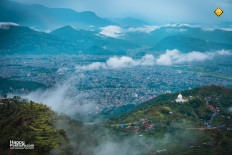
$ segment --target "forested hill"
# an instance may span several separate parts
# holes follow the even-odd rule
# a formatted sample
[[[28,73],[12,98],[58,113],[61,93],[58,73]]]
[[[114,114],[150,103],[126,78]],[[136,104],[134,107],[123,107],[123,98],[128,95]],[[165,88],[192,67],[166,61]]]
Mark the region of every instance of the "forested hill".
[[[63,114],[58,114],[45,105],[36,103],[19,97],[8,98],[5,95],[0,101],[0,155],[10,154],[23,155],[60,154],[95,155],[99,149],[104,151],[107,143],[113,143],[118,146],[123,147],[124,142],[129,145],[125,148],[138,151],[137,155],[147,155],[159,153],[164,154],[178,154],[187,155],[200,154],[231,155],[232,151],[231,147],[232,143],[232,122],[231,117],[232,93],[232,89],[215,86],[207,86],[181,92],[184,102],[177,102],[175,101],[179,93],[161,95],[140,105],[128,112],[120,116],[112,118],[103,125],[98,125],[84,126],[82,122],[74,120]],[[9,144],[10,140],[23,141],[27,144],[34,144],[34,150],[11,150]],[[147,145],[151,149],[146,149]],[[132,144],[130,140],[133,140]]]
[[[169,135],[168,139],[162,147],[165,148],[164,152],[172,154],[215,154],[215,155],[222,154],[232,154],[232,118],[232,89],[216,86],[207,86],[198,88],[181,92],[183,102],[178,102],[177,97],[179,93],[168,94],[162,95],[141,104],[134,109],[120,116],[111,118],[110,120],[106,122],[106,126],[112,127],[115,132],[123,134],[138,134],[142,136],[151,137],[155,139]]]
[[[28,155],[39,155],[43,154],[45,155],[54,152],[58,153],[62,152],[66,154],[71,154],[74,148],[70,143],[70,137],[75,138],[81,134],[82,123],[77,121],[71,120],[68,116],[62,115],[57,114],[45,105],[32,102],[32,101],[28,102],[28,101],[19,97],[15,97],[10,99],[3,99],[0,103],[0,152],[1,155],[7,154]],[[34,144],[34,150],[10,150],[10,140],[19,141],[25,141],[26,144]]]
[[[153,106],[159,103],[170,102],[174,101],[177,97],[179,93],[180,93],[185,97],[189,97],[191,96],[202,101],[206,98],[208,97],[212,97],[211,102],[215,101],[212,99],[220,98],[220,102],[219,103],[221,107],[227,108],[231,106],[232,106],[232,89],[226,88],[220,86],[216,86],[212,85],[214,86],[205,86],[188,90],[182,91],[182,92],[168,94],[164,94],[142,103],[127,114],[135,112],[148,107],[151,106]]]

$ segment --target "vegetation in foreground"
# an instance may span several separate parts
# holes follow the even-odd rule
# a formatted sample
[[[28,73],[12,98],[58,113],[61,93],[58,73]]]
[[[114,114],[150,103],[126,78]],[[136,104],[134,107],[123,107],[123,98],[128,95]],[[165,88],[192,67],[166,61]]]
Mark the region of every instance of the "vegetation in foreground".
[[[163,141],[165,148],[165,152],[169,154],[171,153],[180,154],[232,154],[232,122],[231,118],[232,114],[230,107],[232,104],[232,90],[226,88],[215,86],[207,86],[205,87],[198,88],[191,90],[183,91],[182,93],[186,100],[186,102],[180,103],[175,102],[178,93],[172,94],[165,94],[141,104],[137,107],[129,112],[117,117],[111,118],[106,124],[112,131],[126,135],[133,134],[137,134],[141,136],[151,137],[161,139],[161,144]],[[163,139],[168,135],[168,141]]]
[[[32,102],[16,97],[8,99],[5,97],[0,104],[0,154],[34,155],[41,154],[59,154],[96,155],[105,155],[110,153],[113,155],[120,154],[124,155],[129,154],[140,155],[163,154],[179,154],[183,155],[200,154],[221,154],[226,155],[232,154],[232,124],[230,108],[232,101],[232,90],[221,87],[213,86],[198,88],[191,90],[181,92],[187,102],[181,103],[174,102],[178,93],[162,95],[151,100],[141,104],[123,115],[109,119],[104,125],[84,125],[81,121],[73,120],[63,114],[58,114],[45,105]],[[35,144],[35,150],[9,150],[9,140],[24,141],[29,144]]]

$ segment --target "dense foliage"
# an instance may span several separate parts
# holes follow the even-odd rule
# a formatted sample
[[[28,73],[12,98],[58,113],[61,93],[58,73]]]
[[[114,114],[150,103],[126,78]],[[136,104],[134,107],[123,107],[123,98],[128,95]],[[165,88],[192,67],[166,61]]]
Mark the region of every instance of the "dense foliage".
[[[231,118],[232,114],[230,108],[232,104],[232,90],[226,88],[215,86],[207,86],[205,87],[198,88],[191,90],[183,91],[182,94],[187,101],[183,103],[178,103],[174,101],[179,93],[161,95],[140,105],[132,110],[120,116],[112,118],[106,122],[116,133],[123,133],[127,135],[133,133],[144,134],[145,136],[157,138],[165,138],[168,134],[169,138],[164,147],[167,148],[169,153],[188,154],[231,154],[232,150],[230,147],[232,143],[232,122]],[[148,125],[154,124],[153,129]],[[145,124],[142,120],[148,121]]]
[[[17,97],[12,98],[14,99],[10,99],[4,103],[0,105],[0,137],[0,154],[6,154],[10,152],[17,154],[48,154],[50,150],[55,149],[60,149],[63,151],[68,153],[71,149],[71,145],[63,148],[63,150],[61,146],[68,144],[68,136],[66,132],[67,130],[76,131],[80,128],[81,124],[80,122],[69,120],[71,119],[64,115],[58,115],[48,107],[42,104],[38,104],[33,102],[27,103],[27,101]],[[35,146],[34,150],[9,150],[9,146],[10,140],[20,141],[24,141],[28,144],[34,144]],[[56,125],[58,121],[61,122],[65,122],[66,124],[65,126],[59,127]],[[78,131],[74,134],[78,135]]]

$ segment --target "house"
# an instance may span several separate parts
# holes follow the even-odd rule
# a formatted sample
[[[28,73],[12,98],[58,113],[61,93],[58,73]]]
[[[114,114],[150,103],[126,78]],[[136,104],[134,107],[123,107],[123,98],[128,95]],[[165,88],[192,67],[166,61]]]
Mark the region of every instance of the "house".
[[[232,127],[227,127],[227,131],[232,131]]]
[[[211,147],[215,144],[212,142],[203,142],[202,145],[207,146],[211,146]]]
[[[6,103],[8,100],[7,95],[3,95],[1,101],[2,103]]]
[[[214,107],[211,105],[209,105],[208,108],[212,111],[214,111]]]
[[[227,125],[226,128],[227,131],[232,131],[232,125]]]
[[[160,153],[168,151],[165,149],[161,149],[163,150],[157,150],[156,153]]]

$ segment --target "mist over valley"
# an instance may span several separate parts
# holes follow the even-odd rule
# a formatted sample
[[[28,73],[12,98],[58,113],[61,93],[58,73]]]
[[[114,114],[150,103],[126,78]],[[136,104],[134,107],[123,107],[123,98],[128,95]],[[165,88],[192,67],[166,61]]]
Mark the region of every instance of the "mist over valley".
[[[189,21],[179,15],[179,11],[173,12],[173,18],[162,20],[156,20],[148,16],[145,19],[144,14],[148,15],[149,9],[144,12],[142,16],[135,8],[140,2],[133,3],[128,11],[133,11],[122,17],[117,17],[116,10],[107,11],[112,17],[100,17],[112,6],[104,1],[105,9],[93,8],[84,2],[79,6],[74,7],[79,1],[68,0],[66,4],[60,1],[55,5],[50,2],[40,1],[2,0],[0,4],[0,135],[0,154],[27,155],[41,155],[140,155],[175,154],[188,155],[197,154],[228,155],[232,154],[232,61],[232,22],[226,13],[230,3],[221,1],[226,12],[212,25],[213,19],[204,20],[205,14],[197,21]],[[34,144],[34,149],[14,149],[8,144],[12,141],[23,141],[27,144]],[[91,9],[86,11],[72,10],[80,7]],[[125,2],[121,9],[125,9],[129,2]],[[119,8],[117,0],[114,7]],[[66,8],[69,4],[74,6]],[[98,4],[103,4],[102,0]],[[187,6],[191,5],[183,2]],[[161,16],[166,17],[166,13]]]

